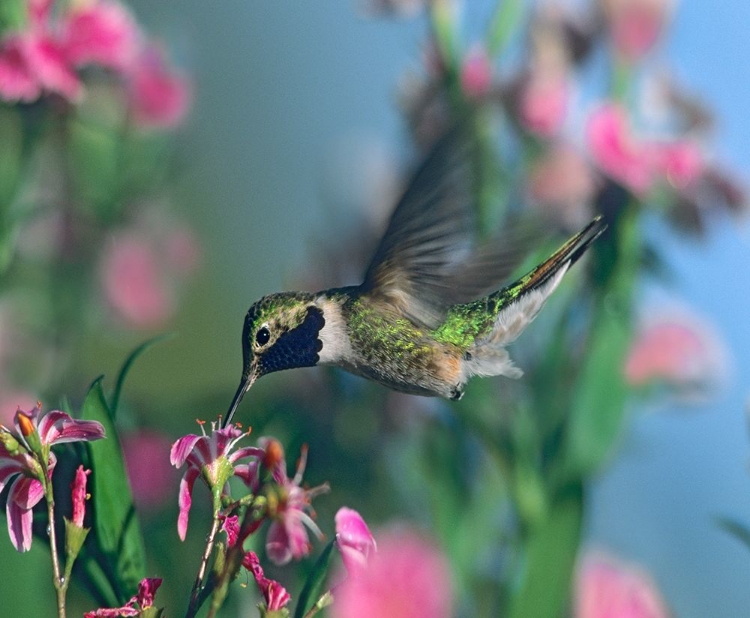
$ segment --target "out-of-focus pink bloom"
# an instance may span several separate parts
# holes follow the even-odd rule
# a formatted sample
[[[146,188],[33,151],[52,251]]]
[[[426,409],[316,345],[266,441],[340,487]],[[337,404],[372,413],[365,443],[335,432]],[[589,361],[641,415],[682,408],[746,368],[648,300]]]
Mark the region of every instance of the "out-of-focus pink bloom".
[[[534,133],[543,137],[550,137],[558,133],[565,119],[569,96],[569,87],[563,73],[555,73],[549,74],[542,73],[532,75],[524,85],[521,93],[519,105],[519,119],[525,128]]]
[[[52,5],[55,0],[28,0],[27,4],[30,21],[32,28],[38,29],[46,26]]]
[[[575,148],[567,144],[557,144],[546,151],[544,155],[531,168],[528,182],[530,196],[534,202],[545,208],[554,219],[567,228],[574,229],[579,228],[591,218],[590,206],[596,188],[591,167]]]
[[[65,16],[63,23],[62,42],[68,61],[77,66],[94,64],[120,71],[127,69],[133,61],[137,52],[139,35],[137,25],[130,11],[117,2],[107,1],[100,1],[73,7]]]
[[[362,572],[372,554],[377,551],[376,542],[364,520],[357,511],[346,507],[341,507],[335,515],[336,535],[336,543],[347,571],[351,575],[356,575]]]
[[[133,116],[136,123],[144,129],[168,129],[181,124],[189,109],[191,100],[191,88],[189,80],[166,63],[162,52],[159,48],[151,46],[142,51],[132,68],[130,75],[130,99]]]
[[[140,616],[143,610],[153,607],[155,595],[162,582],[162,578],[145,578],[139,584],[139,588],[138,593],[134,596],[123,606],[119,608],[105,608],[84,613],[84,618],[111,618]]]
[[[218,430],[213,423],[211,436],[190,434],[179,439],[171,446],[170,461],[177,469],[186,463],[187,467],[180,484],[179,501],[178,533],[182,541],[185,537],[188,524],[188,518],[192,500],[191,496],[194,482],[200,475],[212,491],[216,488],[223,489],[231,476],[238,476],[247,482],[248,464],[236,464],[242,458],[262,458],[265,454],[263,449],[255,447],[245,447],[234,450],[238,442],[250,433],[233,426]]]
[[[156,431],[143,430],[130,435],[123,436],[122,445],[125,463],[136,506],[141,509],[154,511],[164,505],[171,492],[171,488],[175,479],[175,473],[166,456],[170,451],[171,443],[166,436]]]
[[[626,360],[625,377],[632,386],[642,386],[652,382],[662,382],[688,392],[699,391],[721,382],[726,373],[726,352],[720,338],[698,318],[684,311],[672,311],[652,315],[640,328],[632,344]]]
[[[669,182],[675,189],[684,189],[698,180],[702,175],[705,168],[704,159],[701,149],[696,143],[684,140],[667,143],[660,143],[656,142],[648,146],[648,155],[654,166]]]
[[[625,59],[632,62],[639,60],[654,46],[664,28],[666,22],[670,15],[674,2],[670,0],[604,0],[603,4],[610,28],[613,45],[618,54]]]
[[[349,577],[338,586],[331,612],[332,618],[347,618],[354,616],[361,618],[411,618],[415,616],[429,616],[433,618],[446,618],[450,616],[452,603],[450,573],[445,558],[435,546],[413,531],[402,530],[379,534],[378,552],[371,557],[366,567],[355,577]]]
[[[245,554],[242,563],[244,567],[252,573],[259,589],[264,598],[266,608],[270,611],[280,610],[288,604],[290,600],[290,595],[283,586],[276,581],[269,579],[265,577],[257,555],[254,552],[250,551]]]
[[[185,275],[189,274],[196,270],[201,260],[201,248],[194,233],[185,227],[170,230],[164,241],[164,246],[165,258],[168,266],[174,271],[180,274]]]
[[[20,101],[33,103],[44,91],[58,94],[69,100],[77,100],[82,92],[82,87],[77,75],[68,65],[64,49],[59,42],[42,30],[31,30],[26,32],[8,35],[0,44],[0,98],[10,102]]]
[[[598,166],[607,174],[637,194],[643,194],[651,188],[653,180],[652,165],[646,148],[630,134],[626,112],[615,104],[605,104],[591,113],[586,129],[587,142],[591,154]]]
[[[20,391],[6,390],[0,387],[0,425],[8,426],[12,424],[15,413],[19,409],[30,409],[36,406],[38,399],[29,393]]]
[[[584,559],[577,578],[575,600],[575,618],[667,618],[671,615],[657,588],[648,576],[633,566],[625,564],[603,553],[592,553]]]
[[[307,458],[307,448],[303,447],[295,476],[290,480],[287,475],[282,445],[276,440],[271,438],[262,438],[259,442],[267,453],[274,453],[273,462],[268,462],[268,456],[264,463],[272,472],[274,480],[279,486],[278,503],[274,512],[269,514],[274,520],[269,528],[266,541],[266,551],[270,559],[278,565],[286,564],[292,559],[299,559],[309,554],[311,549],[306,528],[310,529],[317,537],[322,537],[322,533],[308,513],[311,508],[312,499],[329,488],[325,485],[310,489],[303,489],[301,485]]]
[[[492,84],[492,66],[490,60],[484,47],[480,46],[475,46],[468,53],[464,59],[461,67],[460,76],[461,85],[464,92],[470,98],[480,98],[487,94]]]
[[[71,495],[73,508],[72,517],[73,524],[79,528],[83,528],[85,513],[85,505],[88,495],[86,491],[87,477],[92,471],[88,469],[84,469],[80,464],[75,473],[74,481],[71,486],[72,491]]]
[[[64,412],[53,410],[40,419],[41,411],[38,406],[27,412],[18,409],[14,419],[14,431],[0,426],[0,493],[9,482],[10,488],[6,506],[8,529],[11,542],[18,551],[29,551],[32,540],[32,509],[43,499],[45,491],[43,481],[50,479],[56,463],[56,457],[50,450],[51,446],[58,443],[96,440],[104,437],[104,429],[99,422],[74,419]],[[44,478],[44,467],[48,476]]]
[[[106,298],[110,305],[127,324],[137,328],[152,327],[162,324],[174,312],[174,300],[156,248],[145,236],[133,232],[121,235],[110,244],[103,257],[101,277]]]

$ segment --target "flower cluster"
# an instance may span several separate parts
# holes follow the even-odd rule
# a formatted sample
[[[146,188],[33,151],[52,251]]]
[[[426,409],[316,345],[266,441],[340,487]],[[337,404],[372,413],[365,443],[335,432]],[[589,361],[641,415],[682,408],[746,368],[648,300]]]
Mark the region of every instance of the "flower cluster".
[[[73,3],[55,13],[52,0],[28,0],[26,20],[6,33],[0,43],[0,99],[9,102],[31,103],[46,95],[53,94],[72,102],[79,101],[85,92],[81,71],[89,66],[113,72],[126,84],[133,117],[140,125],[170,127],[178,124],[188,108],[189,90],[186,80],[165,63],[162,52],[145,38],[129,10],[115,0],[95,0],[91,2]]]

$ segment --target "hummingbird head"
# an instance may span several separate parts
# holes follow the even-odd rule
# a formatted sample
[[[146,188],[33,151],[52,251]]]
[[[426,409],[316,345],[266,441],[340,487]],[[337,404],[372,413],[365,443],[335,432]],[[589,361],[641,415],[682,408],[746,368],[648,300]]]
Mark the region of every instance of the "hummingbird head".
[[[286,369],[313,366],[318,363],[323,343],[319,337],[320,332],[325,324],[322,309],[316,306],[312,294],[294,292],[273,294],[264,297],[251,306],[246,315],[242,334],[243,372],[241,381],[224,421],[224,427],[229,424],[242,398],[256,380],[266,374]]]

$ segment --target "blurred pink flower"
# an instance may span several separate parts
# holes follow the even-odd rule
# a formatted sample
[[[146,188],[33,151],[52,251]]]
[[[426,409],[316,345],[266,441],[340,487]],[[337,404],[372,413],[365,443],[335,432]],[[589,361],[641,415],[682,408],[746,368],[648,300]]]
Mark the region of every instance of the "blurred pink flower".
[[[163,580],[160,578],[144,578],[139,584],[138,593],[134,596],[123,606],[119,608],[107,608],[99,609],[85,613],[83,618],[103,618],[134,617],[143,615],[143,611],[153,606],[155,595]]]
[[[164,434],[151,430],[141,430],[122,438],[122,446],[127,472],[136,506],[140,509],[151,511],[158,509],[165,504],[171,495],[171,489],[176,478],[175,472],[169,462],[168,457],[172,443]]]
[[[634,567],[623,563],[603,553],[591,553],[585,557],[578,573],[575,597],[575,618],[668,618],[670,614],[655,585],[647,575]]]
[[[460,73],[460,79],[462,88],[465,94],[470,98],[480,98],[487,94],[491,87],[492,83],[492,65],[490,60],[484,47],[479,44],[470,50],[463,60]]]
[[[18,35],[11,35],[4,40],[0,46],[0,99],[9,102],[33,102],[41,95],[41,87],[31,70],[27,62],[24,38]]]
[[[710,327],[694,316],[683,310],[671,310],[651,315],[638,330],[627,357],[624,371],[627,381],[633,386],[643,386],[652,382],[662,382],[678,388],[688,394],[695,390],[699,391],[721,382],[727,371],[726,351],[721,340]]]
[[[297,560],[309,554],[311,549],[307,531],[308,527],[319,539],[323,535],[310,515],[312,499],[328,490],[328,485],[323,485],[306,490],[301,485],[307,459],[307,448],[303,447],[295,475],[291,480],[287,475],[283,449],[280,443],[272,438],[260,438],[259,443],[267,455],[263,464],[272,471],[273,478],[279,487],[278,503],[274,512],[268,514],[273,520],[268,530],[266,541],[266,554],[276,565],[283,565],[293,559]],[[268,454],[273,454],[271,462]]]
[[[429,616],[433,618],[446,618],[451,616],[452,602],[450,573],[444,555],[430,542],[412,530],[405,529],[379,534],[378,552],[371,557],[366,568],[356,577],[349,577],[336,588],[335,600],[331,608],[331,617],[336,618],[380,618],[384,616],[391,618],[412,618],[416,616]]]
[[[356,510],[345,507],[341,507],[335,515],[336,535],[336,543],[347,571],[351,575],[357,575],[365,569],[370,556],[377,551],[377,545],[366,523]]]
[[[265,577],[257,555],[254,552],[250,551],[245,554],[242,562],[243,566],[252,573],[259,589],[264,598],[266,609],[270,611],[280,610],[288,604],[290,600],[290,596],[286,589],[278,582]]]
[[[675,189],[684,189],[698,180],[704,174],[705,164],[703,154],[699,146],[694,142],[686,140],[681,140],[669,143],[660,143],[656,142],[648,146],[648,155],[655,169],[659,171],[670,183]]]
[[[27,392],[7,389],[0,385],[0,425],[8,426],[12,425],[15,413],[20,409],[29,409],[34,408],[37,403],[38,398]]]
[[[185,539],[188,523],[189,512],[192,501],[192,491],[196,479],[201,476],[212,491],[216,489],[222,490],[231,476],[239,476],[245,480],[248,464],[238,464],[239,459],[252,458],[264,458],[265,452],[262,448],[252,447],[244,447],[234,450],[240,440],[248,436],[250,431],[243,431],[235,426],[230,426],[223,429],[216,429],[216,424],[212,423],[211,435],[206,435],[202,425],[203,435],[189,434],[178,439],[171,447],[170,462],[176,468],[180,468],[183,464],[187,464],[187,468],[180,483],[179,498],[178,534],[181,540]]]
[[[602,106],[592,112],[588,120],[586,131],[587,142],[591,154],[598,166],[607,174],[637,194],[642,194],[650,190],[653,180],[651,164],[645,147],[631,135],[626,112],[619,106],[609,103]]]
[[[165,271],[156,247],[143,235],[136,232],[127,232],[114,239],[104,253],[101,271],[102,284],[107,301],[123,321],[131,327],[140,328],[154,327],[163,324],[171,315],[175,309],[174,299],[170,288],[168,275]]]
[[[162,52],[158,47],[152,46],[142,51],[131,70],[129,87],[131,107],[135,122],[143,129],[166,129],[175,127],[181,123],[189,110],[191,99],[191,85],[187,78],[166,63]]]
[[[62,42],[68,61],[77,66],[94,64],[121,71],[130,66],[136,55],[139,41],[138,27],[130,11],[121,4],[111,1],[101,1],[75,5],[65,16],[62,26]]]
[[[596,188],[591,167],[585,159],[571,145],[563,143],[554,145],[546,151],[544,155],[534,163],[530,170],[529,181],[529,193],[533,201],[544,208],[551,217],[566,228],[574,229],[583,226],[591,217],[591,204]]]
[[[533,73],[522,88],[519,105],[519,118],[524,127],[531,132],[544,137],[550,137],[558,133],[566,117],[569,95],[569,87],[563,73],[551,72]]]
[[[669,17],[674,3],[672,0],[603,0],[604,9],[610,28],[613,46],[619,55],[630,62],[637,61],[653,47],[662,32]]]
[[[85,504],[88,497],[86,490],[87,480],[87,476],[91,473],[91,469],[84,469],[83,465],[79,465],[76,471],[73,482],[71,486],[71,499],[73,508],[72,515],[72,523],[79,528],[83,528],[85,513]]]

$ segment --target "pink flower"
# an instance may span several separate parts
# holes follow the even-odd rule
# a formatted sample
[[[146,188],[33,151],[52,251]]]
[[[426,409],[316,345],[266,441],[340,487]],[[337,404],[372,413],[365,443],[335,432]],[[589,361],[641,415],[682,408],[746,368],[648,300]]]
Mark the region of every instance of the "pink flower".
[[[585,558],[578,574],[575,597],[575,618],[668,618],[670,614],[656,587],[648,576],[632,566],[620,562],[606,554],[592,553]]]
[[[89,496],[86,491],[87,477],[92,471],[85,468],[80,464],[75,473],[74,481],[71,486],[72,490],[72,503],[73,507],[72,520],[73,524],[79,528],[83,528],[85,513],[85,503]]]
[[[534,202],[544,207],[555,220],[567,228],[574,229],[581,227],[591,218],[591,204],[596,188],[591,167],[585,159],[569,144],[557,144],[548,149],[541,158],[534,163],[530,170],[528,183],[530,196]]]
[[[628,354],[624,371],[628,383],[637,387],[659,381],[678,388],[685,394],[696,394],[710,386],[719,383],[726,372],[726,352],[720,338],[701,320],[685,311],[672,310],[654,314],[639,328]]]
[[[135,232],[129,232],[116,237],[106,250],[102,261],[101,278],[106,298],[110,305],[127,324],[136,328],[154,327],[163,324],[174,311],[174,301],[160,257],[155,246],[146,237]]]
[[[129,600],[122,608],[100,609],[85,613],[83,618],[111,618],[141,616],[143,611],[153,606],[155,595],[163,580],[160,578],[145,578],[139,584],[138,593]]]
[[[137,25],[131,13],[121,4],[109,1],[102,1],[73,6],[72,10],[66,15],[63,23],[62,42],[68,61],[77,66],[91,64],[122,71],[131,65],[136,55],[139,35]]]
[[[461,85],[464,92],[469,98],[479,99],[488,93],[492,83],[492,65],[485,49],[481,46],[475,46],[468,53],[464,59],[461,67],[460,76]]]
[[[26,42],[20,35],[11,35],[3,41],[0,47],[0,98],[8,102],[34,102],[41,94],[41,87],[30,68],[26,56]]]
[[[259,441],[267,453],[264,465],[271,470],[274,480],[278,485],[278,503],[274,511],[269,514],[274,520],[269,528],[266,543],[266,551],[269,557],[275,564],[282,565],[287,563],[292,559],[299,559],[309,554],[311,549],[306,528],[310,529],[319,539],[323,535],[308,513],[311,508],[311,502],[314,497],[329,490],[326,484],[312,489],[302,489],[301,484],[307,458],[307,448],[303,447],[295,476],[290,480],[287,475],[283,449],[278,441],[270,438],[264,438]],[[274,453],[273,462],[268,462],[268,453]]]
[[[56,457],[50,450],[54,444],[78,441],[90,441],[105,437],[103,427],[98,422],[74,419],[64,412],[53,410],[40,419],[41,411],[38,406],[27,412],[17,410],[14,420],[14,431],[0,426],[0,493],[10,481],[10,488],[6,506],[8,529],[11,541],[17,551],[29,551],[32,540],[32,510],[45,495],[45,484],[51,476],[56,464]]]
[[[130,98],[132,111],[136,124],[145,129],[167,129],[175,127],[182,122],[190,107],[191,91],[190,84],[186,77],[175,71],[173,67],[167,65],[161,51],[154,46],[144,50],[139,56],[130,73]]]
[[[336,533],[336,543],[347,571],[351,575],[357,575],[364,570],[371,555],[377,551],[376,542],[365,522],[358,512],[346,507],[341,507],[335,515]]]
[[[136,433],[124,436],[122,442],[123,453],[133,495],[136,506],[140,509],[152,511],[162,506],[169,495],[175,479],[175,471],[169,463],[166,456],[170,449],[171,443],[167,437],[159,432],[148,430],[141,430]]]
[[[231,516],[224,517],[222,525],[222,530],[227,534],[227,546],[231,548],[235,546],[238,542],[241,530],[240,529],[239,518],[236,514]]]
[[[696,143],[686,140],[682,140],[669,143],[662,143],[656,142],[648,146],[648,154],[654,168],[662,174],[675,189],[683,189],[695,183],[703,174],[705,166],[703,154],[700,148]]]
[[[290,595],[283,586],[276,581],[266,578],[257,556],[254,552],[250,551],[246,553],[242,563],[247,570],[251,571],[261,594],[263,595],[267,610],[272,611],[279,610],[286,606],[290,600]]]
[[[522,89],[519,107],[520,122],[531,132],[544,137],[550,137],[558,133],[564,121],[567,110],[569,96],[568,87],[564,74],[555,72],[543,73],[538,74],[533,73]]]
[[[180,483],[179,498],[178,534],[181,540],[185,539],[188,523],[188,518],[192,500],[191,496],[194,483],[199,476],[204,480],[211,490],[223,490],[231,476],[240,476],[248,485],[257,481],[253,478],[257,472],[257,462],[250,464],[236,464],[241,458],[262,458],[266,453],[259,447],[244,447],[231,452],[240,440],[250,434],[234,426],[216,430],[213,422],[211,436],[189,434],[179,439],[173,444],[170,455],[170,461],[177,469],[186,463],[187,469]]]
[[[631,62],[637,61],[651,49],[658,39],[671,12],[673,2],[669,0],[604,0],[604,6],[610,27],[613,45],[618,54],[625,59]]]
[[[606,104],[597,109],[590,115],[586,129],[588,147],[597,165],[607,174],[637,194],[643,194],[651,188],[653,180],[652,167],[645,147],[631,135],[628,124],[628,120],[625,110],[614,104]]]
[[[411,618],[415,616],[429,616],[433,618],[446,618],[450,616],[452,603],[450,573],[445,558],[435,546],[413,531],[401,530],[380,535],[378,552],[371,557],[366,567],[355,577],[349,577],[337,587],[331,614],[333,618],[379,618],[385,616],[392,618]]]

